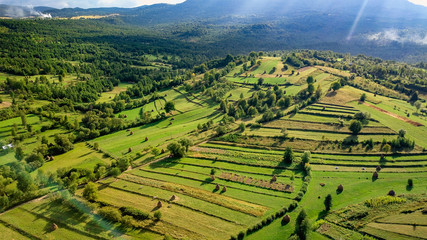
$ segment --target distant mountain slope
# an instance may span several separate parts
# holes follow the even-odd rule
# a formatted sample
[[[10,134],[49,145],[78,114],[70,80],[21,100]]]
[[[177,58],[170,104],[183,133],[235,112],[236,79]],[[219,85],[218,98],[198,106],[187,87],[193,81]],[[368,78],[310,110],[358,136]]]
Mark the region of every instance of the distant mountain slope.
[[[237,16],[266,17],[275,18],[277,17],[298,15],[312,11],[319,13],[334,14],[350,14],[354,15],[358,13],[365,0],[348,0],[344,1],[340,0],[186,0],[188,1],[176,5],[160,4],[127,9],[123,8],[106,8],[84,9],[77,8],[73,9],[49,10],[45,11],[55,16],[66,17],[91,14],[107,14],[116,13],[129,16],[133,16],[135,21],[140,20],[139,24],[156,23],[167,23],[179,21],[187,21],[191,19],[205,19],[223,17],[231,15]],[[412,4],[406,0],[368,0],[366,6],[364,14],[365,17],[385,18],[394,19],[427,19],[427,7]]]
[[[276,50],[302,48],[308,48],[346,52],[356,54],[360,53],[389,59],[419,61],[427,59],[427,7],[413,4],[406,0],[188,0],[178,5],[159,4],[134,8],[104,8],[84,9],[78,8],[56,9],[46,9],[42,11],[55,17],[70,17],[86,15],[104,15],[119,14],[116,21],[102,20],[110,23],[146,27],[158,32],[162,36],[192,43],[197,42],[226,51],[234,53],[244,53],[254,50]]]

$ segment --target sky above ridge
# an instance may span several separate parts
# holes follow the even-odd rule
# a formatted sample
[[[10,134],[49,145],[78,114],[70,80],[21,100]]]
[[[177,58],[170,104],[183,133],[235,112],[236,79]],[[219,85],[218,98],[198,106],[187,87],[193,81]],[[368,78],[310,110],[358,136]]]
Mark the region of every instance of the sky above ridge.
[[[154,4],[161,3],[175,4],[184,2],[186,0],[90,0],[92,1],[84,0],[0,0],[0,4],[28,6],[45,6],[57,8],[73,8],[77,7],[84,8],[109,7],[122,7],[129,8],[136,7],[144,5],[150,5]]]
[[[0,4],[16,5],[27,6],[46,6],[58,8],[66,8],[70,7],[72,8],[76,7],[85,8],[108,7],[121,7],[130,8],[145,5],[149,5],[159,3],[164,3],[175,4],[184,2],[186,0],[94,0],[90,1],[86,0],[0,0]],[[407,0],[415,4],[422,5],[427,7],[427,0]]]

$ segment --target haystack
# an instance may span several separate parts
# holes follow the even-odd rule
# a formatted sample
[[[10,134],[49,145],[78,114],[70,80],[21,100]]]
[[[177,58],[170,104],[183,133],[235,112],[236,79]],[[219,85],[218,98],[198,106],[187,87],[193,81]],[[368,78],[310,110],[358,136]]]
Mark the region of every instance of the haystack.
[[[340,184],[337,189],[340,193],[341,192],[343,191],[343,186],[344,185]]]
[[[377,177],[379,176],[377,171],[373,173],[373,178],[375,179],[379,178]]]
[[[51,229],[53,231],[57,230],[58,228],[57,224],[53,223]]]
[[[171,201],[175,201],[177,199],[176,195],[173,195],[170,200]]]
[[[227,190],[226,186],[224,186],[222,190],[222,192],[226,192]]]
[[[285,215],[282,220],[282,224],[288,224],[289,223],[291,219],[289,215]]]
[[[132,148],[129,148],[128,151],[129,153],[132,152]]]
[[[382,167],[381,169],[381,166],[377,166],[376,169],[377,172],[381,171]]]
[[[215,191],[219,191],[220,190],[220,186],[221,185],[217,184],[215,190]]]
[[[271,182],[276,182],[277,181],[277,177],[278,176],[274,175],[271,180]]]
[[[161,201],[160,200],[157,204],[157,208],[159,208],[163,207],[163,205]]]

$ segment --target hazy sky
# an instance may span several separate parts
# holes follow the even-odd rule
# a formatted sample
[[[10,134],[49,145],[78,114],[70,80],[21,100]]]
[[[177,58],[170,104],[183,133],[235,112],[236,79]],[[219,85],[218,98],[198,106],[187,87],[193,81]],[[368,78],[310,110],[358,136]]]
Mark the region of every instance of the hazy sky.
[[[33,6],[47,6],[59,8],[72,7],[90,8],[97,7],[135,7],[143,5],[148,5],[158,3],[166,3],[175,4],[180,3],[186,0],[0,0],[2,4]],[[416,4],[427,6],[427,0],[407,0]]]
[[[0,0],[0,4],[19,5],[28,6],[46,6],[58,8],[77,7],[83,8],[106,7],[135,7],[145,5],[149,5],[159,3],[164,3],[175,4],[180,3],[186,0]]]

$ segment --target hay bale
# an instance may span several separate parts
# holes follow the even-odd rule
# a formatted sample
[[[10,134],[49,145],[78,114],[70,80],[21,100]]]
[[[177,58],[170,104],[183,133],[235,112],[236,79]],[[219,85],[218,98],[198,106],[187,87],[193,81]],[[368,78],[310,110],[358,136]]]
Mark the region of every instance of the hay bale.
[[[132,148],[129,148],[128,151],[129,153],[132,152]]]
[[[340,184],[337,189],[340,193],[341,192],[343,191],[343,186],[344,185]]]
[[[289,223],[291,220],[290,216],[289,215],[285,215],[282,220],[282,224],[284,224],[284,225]]]
[[[157,206],[157,208],[162,208],[163,207],[163,203],[160,201],[158,201]]]
[[[326,184],[324,183],[320,183],[320,186],[324,187]]]
[[[211,181],[215,181],[216,177],[213,175],[211,175],[210,179],[211,177]]]
[[[388,193],[389,196],[393,196],[393,198],[396,194],[394,190],[390,190]]]
[[[57,224],[53,223],[51,227],[51,230],[54,231],[58,229],[59,227],[58,228]]]
[[[377,179],[379,176],[377,171],[374,172],[372,177],[375,179]]]
[[[226,192],[227,191],[227,187],[225,185],[222,190],[222,192]]]
[[[173,195],[170,199],[170,201],[175,201],[177,199],[176,195]]]
[[[148,137],[147,138],[146,136],[145,141],[148,141]]]
[[[277,176],[275,174],[272,178],[271,182],[276,182],[277,180]]]
[[[215,188],[215,191],[219,191],[220,189],[220,185],[218,183]]]

